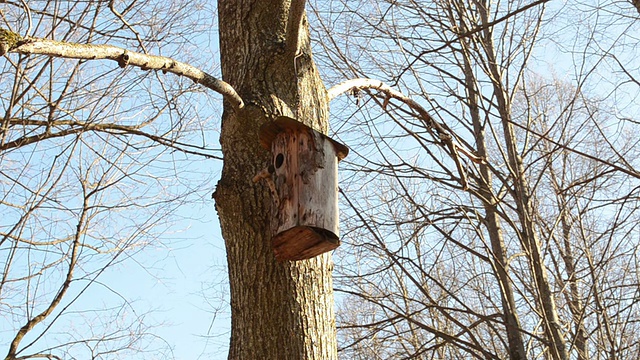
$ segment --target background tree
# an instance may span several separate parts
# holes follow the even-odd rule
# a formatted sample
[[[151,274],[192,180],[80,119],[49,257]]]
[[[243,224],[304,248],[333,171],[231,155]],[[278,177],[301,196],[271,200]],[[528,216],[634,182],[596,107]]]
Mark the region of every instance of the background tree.
[[[328,111],[326,92],[312,61],[303,2],[256,5],[251,3],[227,1],[219,4],[223,78],[234,83],[233,87],[190,65],[167,56],[156,56],[164,49],[159,43],[181,35],[178,28],[164,26],[180,20],[179,13],[187,13],[187,7],[181,7],[176,16],[157,23],[159,14],[173,14],[174,8],[157,12],[156,4],[148,3],[150,27],[144,28],[145,14],[132,4],[110,2],[88,2],[78,15],[75,3],[44,2],[41,9],[31,4],[14,4],[16,13],[28,17],[32,13],[42,14],[43,20],[34,31],[50,31],[41,37],[31,36],[31,21],[24,35],[12,29],[10,19],[0,35],[3,53],[29,55],[18,59],[28,62],[33,58],[50,63],[57,57],[77,60],[63,63],[77,64],[71,75],[79,74],[87,60],[111,59],[124,69],[158,70],[178,74],[224,95],[227,108],[223,117],[221,141],[225,161],[221,180],[214,194],[227,246],[233,315],[230,358],[336,358],[330,255],[325,255],[311,260],[294,263],[276,263],[268,242],[272,233],[269,228],[270,202],[265,189],[249,181],[269,162],[267,152],[258,147],[257,131],[261,124],[279,115],[289,115],[326,132]],[[87,137],[96,136],[108,147],[115,143],[128,145],[115,148],[112,153],[100,153],[96,144],[87,144],[88,152],[98,154],[94,162],[81,156],[78,168],[74,173],[83,188],[69,190],[71,198],[83,193],[80,210],[70,221],[78,220],[75,236],[41,242],[34,245],[68,245],[57,260],[65,275],[59,288],[44,305],[42,311],[27,312],[17,320],[16,334],[7,355],[7,359],[52,356],[60,349],[48,349],[24,355],[33,344],[21,345],[23,337],[44,321],[54,322],[63,300],[77,277],[80,248],[101,250],[102,244],[87,245],[86,238],[97,236],[84,222],[95,217],[95,209],[104,209],[104,216],[113,214],[118,207],[105,205],[107,197],[99,191],[115,189],[126,209],[151,211],[150,221],[130,218],[133,235],[150,236],[147,227],[156,226],[155,219],[163,219],[185,195],[158,194],[157,202],[134,201],[121,183],[145,181],[137,176],[149,176],[147,171],[170,150],[193,155],[217,157],[207,145],[195,145],[187,111],[179,101],[193,89],[182,84],[179,77],[175,88],[169,87],[160,72],[144,73],[143,78],[155,77],[159,88],[160,105],[154,103],[153,90],[149,91],[150,104],[120,103],[124,96],[140,89],[132,84],[120,93],[115,93],[126,71],[115,75],[111,83],[100,85],[106,77],[102,72],[94,81],[74,83],[70,80],[59,90],[53,73],[45,85],[53,95],[38,107],[50,111],[41,119],[27,120],[12,108],[5,118],[6,137],[3,149],[23,148],[49,140],[70,137],[80,142]],[[75,96],[94,83],[102,90],[97,99],[107,98],[109,107],[96,107],[97,118],[89,121],[84,99]],[[34,242],[15,234],[9,223],[6,236],[16,253],[22,242]],[[74,100],[76,114],[68,109],[58,91]],[[118,242],[108,254],[119,254],[127,250]],[[27,107],[20,94],[6,101]],[[60,39],[55,26],[66,28],[71,34]],[[92,344],[92,339],[62,344],[65,349],[76,344]],[[145,164],[134,158],[132,150],[149,160]],[[108,32],[114,21],[115,32],[122,31],[124,35],[114,35]],[[125,115],[138,110],[137,116],[128,122]],[[23,72],[19,63],[11,65],[20,76]],[[40,100],[42,90],[36,86],[34,97]],[[172,33],[163,39],[160,27]],[[60,109],[62,120],[50,115]],[[19,77],[14,87],[19,88],[25,80]],[[42,215],[33,215],[34,222],[42,219]],[[24,186],[27,193],[35,190],[30,186]],[[97,202],[92,198],[97,194],[103,197]],[[107,122],[102,116],[117,118]],[[96,349],[91,356],[103,355]],[[106,229],[119,228],[107,223]],[[18,225],[24,220],[16,214]],[[121,348],[104,350],[107,354]],[[150,187],[143,195],[153,194]],[[168,119],[159,115],[169,112]],[[112,163],[122,157],[123,163]],[[99,237],[104,241],[113,235]],[[102,344],[108,336],[97,340]],[[103,267],[92,274],[101,274]]]
[[[185,79],[95,62],[40,56],[27,56],[9,53],[0,62],[0,100],[2,107],[0,127],[0,308],[2,349],[7,359],[50,358],[129,358],[140,352],[152,357],[171,358],[170,346],[154,334],[156,323],[148,318],[148,309],[137,306],[102,281],[104,274],[141,253],[164,248],[165,234],[186,226],[175,212],[180,206],[197,201],[210,189],[202,188],[206,183],[195,178],[187,153],[219,158],[219,152],[207,144],[211,139],[200,134],[216,131],[206,112],[199,111],[209,100],[202,88]],[[192,16],[190,10],[203,4],[196,2],[148,2],[133,4],[114,2],[29,1],[25,2],[6,2],[0,7],[2,35],[36,36],[52,41],[117,45],[135,51],[176,55],[197,65],[199,60],[188,55],[195,49],[194,34],[207,29],[211,23]],[[89,294],[102,300],[91,303],[81,300]],[[206,179],[209,174],[204,170],[199,174]]]
[[[578,3],[557,7],[542,1],[508,3],[439,1],[427,4],[410,1],[372,3],[366,2],[314,3],[314,14],[322,25],[318,38],[331,36],[334,41],[323,41],[325,61],[341,71],[331,73],[338,78],[375,78],[397,87],[404,95],[368,81],[346,85],[358,100],[342,107],[338,134],[352,149],[342,187],[351,210],[345,243],[338,259],[337,289],[343,294],[338,317],[341,353],[354,358],[413,358],[623,358],[638,351],[634,326],[638,318],[636,305],[629,302],[637,285],[635,261],[638,244],[634,227],[637,220],[637,141],[632,135],[638,109],[625,105],[638,94],[635,68],[625,45],[638,21],[619,22],[622,15],[633,14],[627,4],[609,4],[597,8]],[[560,57],[574,62],[554,63],[569,76],[540,75],[549,62]],[[460,145],[450,147],[442,128]],[[466,151],[485,159],[480,164]]]

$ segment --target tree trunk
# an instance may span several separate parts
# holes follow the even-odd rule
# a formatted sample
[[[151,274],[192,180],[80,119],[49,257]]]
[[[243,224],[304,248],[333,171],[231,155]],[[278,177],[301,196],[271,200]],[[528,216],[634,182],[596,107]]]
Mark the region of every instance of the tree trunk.
[[[554,295],[547,277],[547,272],[543,258],[542,246],[534,228],[533,210],[531,202],[531,196],[521,156],[517,152],[515,134],[510,116],[510,107],[505,92],[497,86],[495,81],[494,87],[503,127],[505,142],[511,175],[513,179],[513,193],[517,212],[521,227],[519,237],[529,261],[541,309],[541,314],[553,359],[564,360],[569,359],[566,345],[555,303]],[[498,73],[494,72],[494,78],[500,79]],[[496,63],[491,58],[489,62]]]
[[[492,177],[488,164],[479,164],[481,178],[478,181],[478,194],[482,201],[485,212],[485,221],[490,241],[493,258],[492,266],[495,272],[500,290],[503,315],[508,342],[509,359],[514,360],[522,360],[526,359],[525,347],[521,332],[520,320],[516,311],[516,302],[508,270],[508,263],[506,255],[506,249],[499,216],[497,212],[498,200],[491,189]],[[485,129],[482,123],[478,101],[479,95],[477,80],[473,72],[469,39],[463,39],[459,42],[462,46],[462,55],[464,74],[464,78],[469,110],[473,127],[477,154],[482,158],[488,159],[489,154],[486,145]],[[465,31],[469,30],[460,16],[459,24]]]
[[[490,28],[486,28],[483,32],[483,45],[486,52],[488,74],[491,78],[496,103],[503,129],[505,145],[510,173],[513,179],[513,195],[521,228],[518,235],[529,260],[541,310],[542,320],[544,324],[552,359],[565,360],[569,358],[564,337],[559,319],[551,286],[548,280],[540,242],[536,233],[533,216],[534,212],[531,201],[531,196],[522,158],[518,152],[517,141],[511,118],[511,103],[503,82],[502,72],[496,59],[496,53]],[[487,24],[489,17],[487,7],[479,6],[480,16],[483,24]]]
[[[480,164],[480,171],[481,177],[478,182],[479,194],[482,199],[485,211],[485,219],[493,255],[493,266],[500,289],[504,323],[509,345],[509,359],[514,360],[526,360],[526,354],[521,332],[520,322],[516,310],[515,298],[508,271],[508,266],[504,241],[499,217],[496,211],[498,202],[491,189],[492,177],[487,164]],[[470,63],[465,55],[465,83],[469,98],[469,106],[473,124],[477,149],[477,153],[480,157],[487,158],[488,154],[486,147],[485,130],[481,123],[477,101],[478,95],[472,73]]]
[[[577,353],[577,360],[586,360],[590,358],[588,342],[589,334],[585,325],[585,308],[579,286],[580,279],[576,267],[577,262],[574,253],[574,246],[572,236],[573,221],[568,196],[563,190],[567,186],[564,177],[566,176],[563,170],[558,174],[553,166],[549,166],[548,171],[549,171],[551,184],[556,194],[556,198],[558,209],[561,232],[561,236],[558,245],[566,273],[564,276],[558,276],[559,280],[559,284],[563,289],[568,287],[569,292],[564,291],[565,297],[571,313],[575,333],[574,338],[575,350]],[[562,169],[568,169],[570,160],[567,153],[563,152],[561,156],[557,158],[556,163],[561,161]],[[552,154],[552,149],[548,147],[547,151]],[[568,280],[562,280],[563,277]]]
[[[568,359],[566,344],[560,323],[551,286],[547,277],[547,272],[543,258],[542,247],[534,228],[533,212],[531,201],[531,196],[521,156],[517,152],[516,139],[510,115],[510,106],[505,93],[496,80],[494,84],[494,93],[496,97],[503,127],[505,143],[510,170],[510,174],[513,178],[513,194],[516,204],[516,208],[521,227],[519,237],[529,261],[541,309],[541,314],[548,340],[550,344],[552,359],[564,360]],[[501,79],[496,66],[492,67],[494,79]],[[495,60],[490,55],[490,63],[495,64]]]
[[[509,343],[509,359],[514,360],[526,360],[526,354],[520,331],[520,321],[516,312],[516,303],[509,275],[504,240],[496,208],[498,201],[491,190],[491,174],[486,164],[480,164],[480,173],[482,177],[478,183],[478,189],[484,203],[485,219],[491,245],[491,250],[493,254],[493,266],[500,288],[500,295],[502,299],[502,308],[506,332]],[[478,155],[486,158],[488,154],[485,143],[484,128],[481,123],[476,104],[476,95],[474,86],[467,80],[467,87],[472,94],[469,101],[476,140]]]
[[[285,46],[287,24],[291,3],[287,1],[222,1],[218,1],[221,62],[223,79],[233,85],[245,102],[245,108],[236,112],[226,103],[222,121],[221,145],[224,156],[223,171],[214,196],[226,245],[230,288],[232,324],[229,359],[336,359],[337,355],[331,272],[332,266],[331,256],[327,254],[309,260],[277,263],[269,242],[273,231],[270,227],[271,205],[268,188],[262,183],[254,184],[251,179],[272,160],[270,154],[259,145],[258,132],[261,125],[281,114],[293,117],[320,131],[326,132],[328,112],[327,95],[311,57],[306,19],[301,22],[299,54]]]

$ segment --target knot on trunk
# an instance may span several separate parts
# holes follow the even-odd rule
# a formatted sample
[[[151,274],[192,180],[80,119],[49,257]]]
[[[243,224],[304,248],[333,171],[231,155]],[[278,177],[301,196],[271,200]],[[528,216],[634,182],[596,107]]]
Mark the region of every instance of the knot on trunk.
[[[6,29],[0,28],[0,56],[4,55],[14,48],[18,46],[18,44],[24,39],[20,35],[14,32],[10,31]]]

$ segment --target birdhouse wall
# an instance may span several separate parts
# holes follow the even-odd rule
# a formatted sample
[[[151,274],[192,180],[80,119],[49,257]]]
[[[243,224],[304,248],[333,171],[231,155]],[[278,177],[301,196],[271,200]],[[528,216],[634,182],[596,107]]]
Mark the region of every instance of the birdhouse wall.
[[[330,232],[330,236],[338,240],[338,186],[337,182],[338,160],[334,146],[318,132],[304,129],[283,131],[277,135],[272,144],[275,186],[278,194],[279,202],[274,221],[275,235],[297,226],[307,226]]]

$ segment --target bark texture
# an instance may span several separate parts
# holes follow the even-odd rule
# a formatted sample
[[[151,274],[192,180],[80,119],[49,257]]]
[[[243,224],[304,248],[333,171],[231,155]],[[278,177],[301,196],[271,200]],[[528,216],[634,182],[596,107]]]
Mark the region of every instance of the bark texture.
[[[270,243],[271,198],[265,182],[254,184],[251,179],[271,161],[271,155],[260,146],[258,133],[260,126],[280,115],[293,117],[326,134],[328,110],[326,91],[311,58],[306,17],[301,22],[299,53],[289,50],[298,48],[286,44],[287,23],[291,3],[286,1],[274,2],[244,1],[218,1],[221,60],[223,79],[234,87],[245,101],[245,108],[236,112],[226,103],[223,115],[221,141],[224,158],[223,172],[214,195],[227,250],[232,316],[232,328],[229,359],[337,359],[331,272],[332,264],[330,255],[326,254],[313,259],[296,262],[276,262]]]

